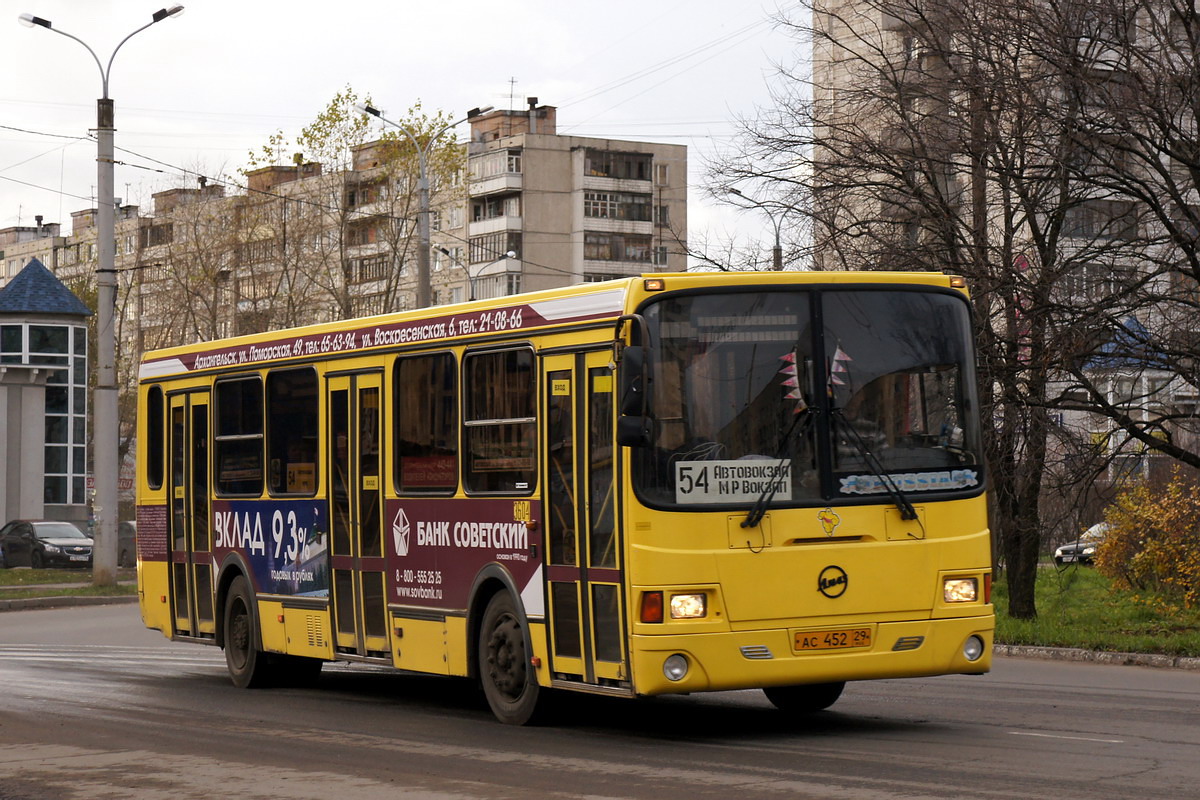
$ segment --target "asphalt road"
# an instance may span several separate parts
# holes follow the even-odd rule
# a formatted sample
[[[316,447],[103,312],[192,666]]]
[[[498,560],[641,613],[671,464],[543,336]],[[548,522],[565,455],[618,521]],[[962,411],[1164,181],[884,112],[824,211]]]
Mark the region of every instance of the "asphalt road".
[[[774,710],[758,692],[735,692],[634,702],[566,697],[555,726],[519,729],[497,724],[466,682],[328,665],[317,689],[236,690],[228,681],[219,649],[172,643],[140,626],[135,605],[10,612],[0,615],[0,800],[55,800],[59,798],[334,798],[655,798],[863,798],[1200,798],[1200,672],[1001,658],[990,675],[851,684],[831,711],[796,720]]]

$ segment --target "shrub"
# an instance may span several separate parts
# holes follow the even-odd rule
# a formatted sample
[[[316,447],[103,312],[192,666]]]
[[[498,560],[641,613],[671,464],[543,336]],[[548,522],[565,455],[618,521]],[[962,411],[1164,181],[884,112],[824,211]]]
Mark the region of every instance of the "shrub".
[[[1098,549],[1095,561],[1097,570],[1114,581],[1116,585],[1139,592],[1149,592],[1192,608],[1200,605],[1200,493],[1194,483],[1184,479],[1177,469],[1166,488],[1154,491],[1143,485],[1122,492],[1106,512],[1105,519],[1110,525],[1105,541]]]

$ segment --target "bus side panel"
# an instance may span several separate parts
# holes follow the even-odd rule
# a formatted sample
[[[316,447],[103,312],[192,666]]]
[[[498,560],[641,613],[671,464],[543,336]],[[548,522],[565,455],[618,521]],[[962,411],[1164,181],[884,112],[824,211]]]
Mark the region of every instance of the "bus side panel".
[[[285,622],[282,603],[275,601],[267,601],[259,600],[258,605],[258,615],[261,640],[264,652],[287,653],[288,649]]]
[[[332,636],[328,609],[287,608],[285,604],[282,611],[284,618],[283,626],[286,639],[286,651],[289,655],[302,656],[331,660],[333,656]]]
[[[167,531],[167,512],[166,505],[138,505],[136,511],[138,526],[136,538],[139,603],[143,621],[147,628],[157,629],[170,639],[173,632],[173,625],[170,594]]]
[[[394,614],[392,618],[394,653],[394,665],[398,668],[414,671],[444,675],[448,673],[447,630],[446,620],[429,620],[415,619]]]

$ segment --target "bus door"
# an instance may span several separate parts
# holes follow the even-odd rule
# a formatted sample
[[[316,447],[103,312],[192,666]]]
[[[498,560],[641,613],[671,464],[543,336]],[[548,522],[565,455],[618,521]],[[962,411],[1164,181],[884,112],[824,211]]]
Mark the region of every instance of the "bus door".
[[[331,375],[326,387],[329,485],[328,494],[331,547],[332,590],[337,651],[354,655],[384,657],[389,655],[385,590],[385,563],[382,530],[383,479],[382,474],[382,376],[379,372]]]
[[[169,532],[171,571],[170,575],[175,635],[194,637],[210,637],[215,635],[212,575],[209,454],[208,450],[209,392],[204,391],[173,395],[169,401],[169,451],[171,455],[170,481],[171,513],[169,517]]]
[[[614,419],[614,383],[610,350],[550,356],[543,358],[544,429],[541,438],[544,447],[546,552],[552,668],[558,678],[610,687],[628,679],[624,633],[624,577],[615,506]]]

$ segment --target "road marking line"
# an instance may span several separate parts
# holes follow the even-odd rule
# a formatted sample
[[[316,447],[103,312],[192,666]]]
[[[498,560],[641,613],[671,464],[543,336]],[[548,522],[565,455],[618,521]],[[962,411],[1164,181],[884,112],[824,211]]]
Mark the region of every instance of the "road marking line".
[[[1089,737],[1060,735],[1026,732],[1008,731],[1010,735],[1026,736],[1070,740],[1074,740],[1105,743],[1124,743],[1124,740],[1095,738]]]

